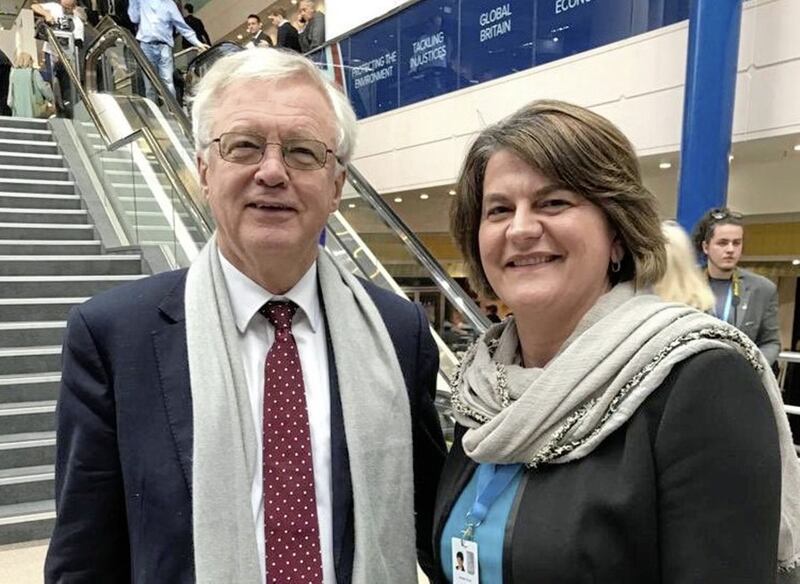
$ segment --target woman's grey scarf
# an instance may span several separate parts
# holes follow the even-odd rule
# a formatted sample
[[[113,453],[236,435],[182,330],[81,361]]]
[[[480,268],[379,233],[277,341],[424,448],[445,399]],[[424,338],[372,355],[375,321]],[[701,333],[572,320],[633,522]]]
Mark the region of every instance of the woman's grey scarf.
[[[352,482],[355,526],[353,584],[404,583],[416,581],[411,424],[407,392],[397,356],[381,316],[360,282],[322,252],[317,261],[322,298],[328,314],[327,329],[331,339],[343,413]],[[251,487],[257,466],[256,437],[231,306],[218,255],[216,239],[212,238],[197,257],[188,273],[185,295],[187,340],[194,421],[192,501],[195,572],[198,584],[238,583],[253,584],[261,581],[260,563],[266,560],[257,553],[255,520],[251,508]]]
[[[468,351],[453,382],[452,404],[457,422],[468,428],[462,440],[466,455],[479,462],[523,463],[532,468],[545,464],[569,462],[589,455],[605,438],[622,425],[663,381],[676,364],[707,349],[720,348],[739,351],[759,374],[774,411],[779,436],[782,466],[782,503],[778,566],[785,572],[800,565],[800,470],[777,382],[761,352],[744,334],[727,324],[684,305],[664,302],[652,294],[635,293],[631,284],[620,284],[598,300],[557,354],[544,368],[523,368],[519,363],[519,341],[513,317],[490,328]]]

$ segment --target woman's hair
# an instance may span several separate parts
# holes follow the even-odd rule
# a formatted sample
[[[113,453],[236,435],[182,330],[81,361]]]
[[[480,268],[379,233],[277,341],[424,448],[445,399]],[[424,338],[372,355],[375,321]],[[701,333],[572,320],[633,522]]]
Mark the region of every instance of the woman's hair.
[[[320,72],[313,62],[294,52],[263,48],[257,48],[233,53],[218,60],[197,84],[192,103],[192,120],[196,151],[203,156],[212,139],[211,132],[221,96],[233,83],[249,80],[275,80],[304,79],[316,85],[329,102],[335,115],[337,130],[337,142],[334,148],[337,159],[345,166],[350,160],[354,149],[357,131],[356,116],[346,96]]]
[[[715,300],[713,293],[701,269],[697,266],[695,251],[688,235],[675,221],[666,221],[661,225],[666,240],[667,268],[661,280],[654,285],[655,292],[665,300],[687,304],[702,311],[708,311],[714,306]]]
[[[14,63],[14,68],[33,68],[33,57],[28,52],[20,51],[16,56]]]
[[[633,147],[624,135],[608,120],[582,107],[559,101],[539,100],[529,104],[508,117],[482,131],[469,150],[458,181],[458,194],[451,210],[450,226],[452,235],[465,259],[471,286],[481,296],[496,298],[481,264],[478,235],[481,219],[484,176],[489,159],[502,149],[513,153],[547,178],[584,197],[603,211],[625,250],[619,271],[615,273],[608,269],[611,283],[633,280],[637,286],[647,286],[660,279],[666,266],[666,255],[654,197],[642,184],[639,166]]]

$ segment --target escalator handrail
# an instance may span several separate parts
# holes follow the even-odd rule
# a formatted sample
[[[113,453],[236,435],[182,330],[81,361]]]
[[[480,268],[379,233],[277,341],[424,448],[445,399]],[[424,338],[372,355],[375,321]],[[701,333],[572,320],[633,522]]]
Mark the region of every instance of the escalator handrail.
[[[112,18],[104,16],[97,25],[98,36],[85,51],[84,64],[84,71],[88,88],[96,91],[96,68],[97,60],[108,47],[120,40],[130,51],[139,68],[141,69],[166,105],[168,110],[174,115],[185,136],[191,140],[192,136],[191,124],[186,114],[178,102],[155,71],[136,40],[128,30],[116,24]]]
[[[479,335],[488,328],[490,322],[475,303],[447,273],[414,234],[385,202],[357,169],[349,163],[347,169],[349,181],[370,204],[380,216],[400,238],[406,247],[422,264],[451,303],[458,307],[466,317],[468,322]],[[142,51],[129,32],[115,24],[111,18],[104,17],[97,26],[101,34],[97,40],[87,49],[84,68],[88,79],[89,72],[94,73],[97,56],[105,49],[111,39],[121,39],[132,51],[139,64],[149,77],[154,74]],[[187,137],[192,141],[191,124],[181,109],[178,119]],[[199,214],[207,225],[209,224],[206,215],[198,209]],[[177,108],[177,103],[170,93],[169,95]],[[192,200],[192,208],[197,208]],[[159,81],[159,88],[164,84]]]
[[[378,214],[400,238],[406,247],[423,265],[430,274],[449,301],[461,310],[476,333],[481,335],[491,323],[461,286],[452,279],[416,236],[381,197],[364,177],[352,164],[347,164],[348,181],[354,186],[361,196],[365,198]]]
[[[172,187],[179,195],[193,216],[200,221],[200,225],[207,237],[213,230],[203,210],[199,208],[170,163],[154,134],[146,125],[124,137],[114,141],[110,137],[94,105],[49,26],[45,32],[50,45],[57,55],[70,79],[73,86],[78,93],[92,122],[97,129],[104,144],[108,151],[114,151],[140,138],[144,139],[155,156],[166,175]]]

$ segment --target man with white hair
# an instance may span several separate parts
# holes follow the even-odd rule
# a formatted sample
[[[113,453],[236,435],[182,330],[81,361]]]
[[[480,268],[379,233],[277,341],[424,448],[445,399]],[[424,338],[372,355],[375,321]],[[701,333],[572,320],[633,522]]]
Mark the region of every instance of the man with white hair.
[[[299,35],[299,39],[302,52],[306,53],[313,50],[325,43],[325,14],[317,11],[314,0],[300,0],[298,7],[298,11],[301,22],[305,23],[303,30]]]
[[[433,401],[439,357],[422,308],[350,274],[316,244],[329,214],[337,208],[355,139],[355,116],[345,97],[304,57],[286,52],[255,48],[220,59],[199,83],[192,110],[199,177],[218,230],[188,270],[164,273],[97,296],[72,312],[66,333],[58,421],[56,480],[57,519],[45,566],[46,581],[139,582],[405,584],[417,580],[415,560],[430,571],[432,507],[445,449]]]

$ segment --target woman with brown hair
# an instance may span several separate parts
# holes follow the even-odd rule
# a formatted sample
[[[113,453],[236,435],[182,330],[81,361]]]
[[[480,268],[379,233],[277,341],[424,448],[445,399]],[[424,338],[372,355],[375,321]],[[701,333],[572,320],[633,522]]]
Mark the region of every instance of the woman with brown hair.
[[[662,301],[649,290],[665,271],[666,256],[654,198],[643,185],[633,147],[613,124],[593,112],[560,101],[537,101],[481,132],[466,157],[451,217],[451,230],[466,261],[473,289],[483,297],[500,299],[515,315],[491,327],[466,354],[453,384],[452,406],[457,423],[454,442],[440,481],[434,524],[439,583],[453,581],[456,553],[474,553],[481,582],[569,584],[586,583],[724,583],[775,584],[779,566],[786,571],[800,559],[800,524],[798,520],[798,465],[777,388],[759,350],[739,331],[690,307]]]
[[[40,103],[53,101],[52,89],[43,79],[38,70],[33,68],[33,58],[28,52],[19,52],[10,75],[8,105],[12,108],[12,116],[32,118],[40,116],[39,105]]]

